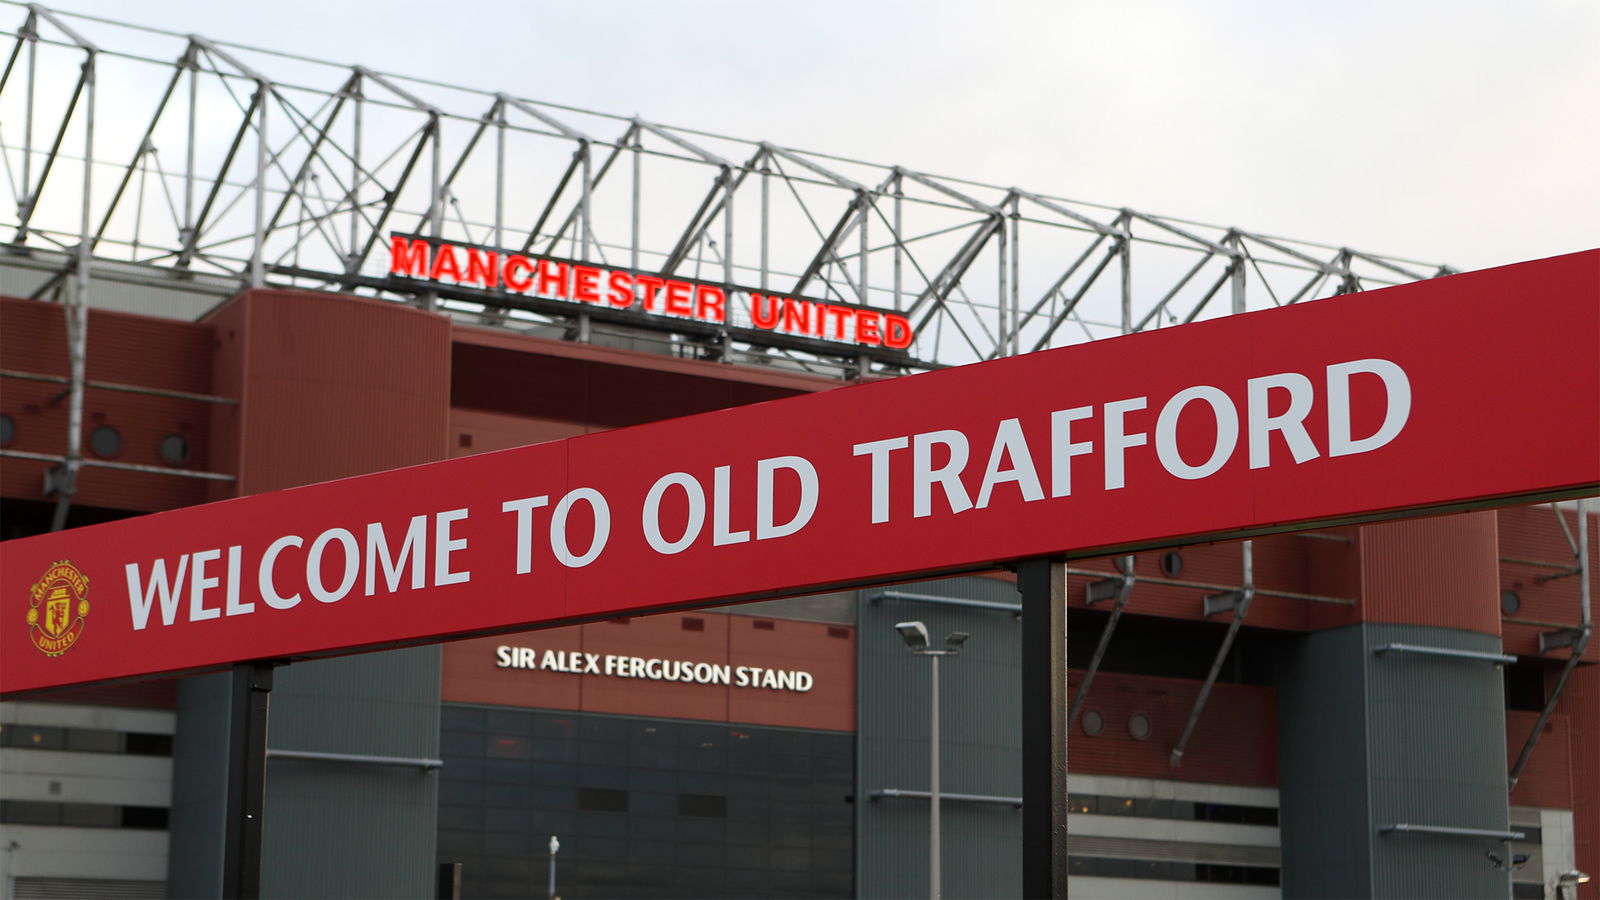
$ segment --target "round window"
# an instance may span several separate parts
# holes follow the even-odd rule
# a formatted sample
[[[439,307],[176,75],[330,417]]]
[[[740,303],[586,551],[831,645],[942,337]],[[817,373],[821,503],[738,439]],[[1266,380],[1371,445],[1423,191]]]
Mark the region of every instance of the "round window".
[[[1144,740],[1150,737],[1151,731],[1151,723],[1148,717],[1141,713],[1135,713],[1128,718],[1128,730],[1131,737],[1136,740]]]
[[[1100,711],[1091,709],[1084,713],[1081,720],[1081,727],[1084,733],[1090,736],[1098,736],[1104,730],[1104,717]]]
[[[188,462],[190,455],[190,445],[184,437],[176,434],[170,434],[162,439],[160,446],[160,457],[168,465],[177,466]]]
[[[104,458],[110,458],[119,454],[122,447],[122,438],[120,433],[116,428],[109,426],[98,426],[91,432],[89,444],[92,451],[97,455]]]
[[[1162,573],[1169,578],[1174,578],[1181,574],[1184,564],[1181,554],[1176,551],[1167,551],[1161,558],[1160,564]]]
[[[1507,590],[1502,592],[1501,597],[1501,608],[1504,615],[1511,615],[1520,611],[1521,603],[1520,595],[1515,590]]]

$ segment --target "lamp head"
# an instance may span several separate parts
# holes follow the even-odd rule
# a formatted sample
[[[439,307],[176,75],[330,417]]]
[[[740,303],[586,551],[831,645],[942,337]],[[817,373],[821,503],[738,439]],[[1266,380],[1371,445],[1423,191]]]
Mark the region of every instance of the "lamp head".
[[[908,647],[913,650],[926,649],[929,645],[928,631],[924,623],[917,621],[897,623],[895,627]]]
[[[969,637],[969,633],[957,631],[952,633],[947,637],[946,642],[947,647],[952,650],[960,650]]]

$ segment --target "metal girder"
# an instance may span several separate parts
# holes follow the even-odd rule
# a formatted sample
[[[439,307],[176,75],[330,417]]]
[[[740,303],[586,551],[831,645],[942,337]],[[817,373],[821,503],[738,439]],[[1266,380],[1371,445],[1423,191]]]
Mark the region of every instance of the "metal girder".
[[[1205,597],[1204,612],[1207,616],[1224,611],[1231,611],[1233,615],[1221,644],[1218,649],[1179,738],[1169,756],[1169,765],[1176,768],[1181,764],[1187,745],[1199,720],[1223,664],[1248,613],[1256,592],[1253,574],[1253,542],[1245,541],[1241,543],[1242,587],[1239,591]]]
[[[1129,600],[1136,578],[1134,572],[1135,556],[1121,556],[1117,561],[1121,576],[1086,584],[1086,604],[1091,606],[1109,593],[1114,599],[1113,606],[1083,676],[1068,713],[1068,726],[1076,722],[1122,614]]]
[[[1584,500],[1574,501],[1577,522],[1575,539],[1567,529],[1559,504],[1551,504],[1572,550],[1578,577],[1580,623],[1577,629],[1568,630],[1566,642],[1558,642],[1570,647],[1569,655],[1538,719],[1531,730],[1509,773],[1509,787],[1514,788],[1520,778],[1549,719],[1562,696],[1570,678],[1586,651],[1593,632],[1589,563],[1588,558],[1588,526]],[[1545,641],[1545,635],[1541,634],[1541,654],[1555,648]]]
[[[122,83],[150,86],[120,108],[105,145],[129,148],[108,173],[115,188],[92,198],[94,253],[139,264],[182,269],[203,258],[206,267],[254,284],[269,276],[286,285],[334,286],[407,303],[445,295],[431,286],[355,276],[380,264],[387,223],[417,218],[433,239],[517,247],[523,235],[506,236],[505,222],[537,222],[526,249],[582,243],[575,255],[675,271],[699,257],[764,290],[790,286],[811,296],[878,302],[908,316],[921,334],[907,363],[875,349],[839,343],[775,358],[760,338],[723,345],[731,360],[795,366],[842,376],[952,364],[1151,327],[1200,295],[1210,258],[1230,263],[1196,315],[1209,314],[1222,287],[1231,286],[1229,311],[1298,302],[1330,288],[1344,292],[1453,271],[1362,250],[1348,250],[1075,200],[1022,187],[1002,187],[661,124],[333,63],[297,58],[293,76],[279,75],[275,58],[238,44],[55,11],[28,5],[0,78],[10,108],[22,118],[20,147],[9,132],[6,163],[21,163],[14,227],[34,253],[68,253],[78,233],[67,212],[74,193],[49,186],[79,161],[61,145],[65,128],[53,132],[74,77],[51,48],[109,49],[99,65]],[[639,168],[646,155],[670,161],[678,184],[704,178],[708,189],[683,210],[679,192],[641,193]],[[196,122],[197,83],[221,84],[244,114],[236,132]],[[188,73],[190,143],[178,166],[157,155],[184,71]],[[505,173],[509,159],[550,161],[530,174],[557,186],[555,195],[523,193]],[[504,308],[504,291],[451,292],[451,307],[468,315]],[[761,181],[761,215],[735,218],[737,192],[752,173]],[[537,321],[582,321],[592,310],[573,304],[537,313]],[[470,167],[490,165],[482,151],[487,130],[494,129],[494,181],[467,177]],[[144,184],[164,193],[174,216],[145,216]],[[269,148],[265,127],[282,113],[293,133]],[[256,165],[241,168],[238,158],[251,131],[257,132]],[[430,151],[432,171],[426,204],[415,171]],[[674,320],[656,319],[651,327],[700,342]],[[631,155],[632,184],[610,176],[623,155]],[[465,143],[444,160],[444,142],[460,124]],[[62,120],[78,128],[84,102],[80,97]],[[793,192],[796,205],[771,203],[772,188]],[[245,80],[258,88],[248,102],[230,86]],[[951,212],[971,210],[979,221],[956,224]],[[1115,262],[1120,293],[1101,279]],[[1147,296],[1134,292],[1134,281],[1161,286]],[[330,176],[339,189],[323,195],[317,182]],[[302,111],[294,105],[302,96],[321,98]],[[599,140],[616,122],[621,140]],[[254,221],[234,208],[253,201]],[[1051,289],[1031,295],[1035,278]],[[320,88],[315,72],[334,72]],[[521,312],[502,321],[520,328]]]

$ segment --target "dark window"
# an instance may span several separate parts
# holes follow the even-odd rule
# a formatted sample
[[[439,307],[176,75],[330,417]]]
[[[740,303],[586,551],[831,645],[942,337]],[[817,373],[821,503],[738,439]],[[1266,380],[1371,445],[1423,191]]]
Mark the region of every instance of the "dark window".
[[[61,821],[62,804],[51,802],[8,800],[0,802],[0,822],[24,825],[58,825]]]
[[[1515,882],[1512,887],[1512,897],[1516,900],[1542,900],[1546,896],[1543,885],[1539,883]]]
[[[3,732],[5,746],[36,749],[65,749],[65,729],[53,727],[27,726],[6,726]]]
[[[1152,880],[1276,886],[1280,884],[1280,871],[1276,868],[1252,866],[1098,857],[1075,857],[1069,857],[1069,873],[1073,875],[1115,878],[1132,878]]]
[[[688,631],[703,632],[705,629],[705,619],[698,617],[684,616],[681,621],[682,630]]]
[[[586,788],[578,788],[578,809],[588,811],[611,812],[626,812],[629,808],[628,792],[622,789]]]
[[[1082,794],[1074,794],[1069,797],[1069,811],[1073,813],[1203,821],[1276,827],[1278,823],[1278,812],[1275,808],[1250,806]]]
[[[173,739],[172,735],[135,732],[128,732],[125,737],[125,752],[131,755],[160,756],[172,756]]]
[[[62,826],[111,828],[119,826],[121,819],[121,808],[113,805],[84,803],[62,803],[61,822]]]
[[[757,619],[752,622],[752,627],[757,630],[775,630],[775,623],[769,620],[761,620]]]
[[[716,818],[725,818],[727,814],[727,797],[722,795],[678,794],[678,814],[684,816],[690,816]]]
[[[122,732],[93,729],[75,729],[67,729],[66,738],[66,749],[72,751],[106,753],[117,753],[123,750],[123,736]]]
[[[848,638],[850,635],[850,629],[842,627],[828,627],[827,632],[828,636],[832,638]]]

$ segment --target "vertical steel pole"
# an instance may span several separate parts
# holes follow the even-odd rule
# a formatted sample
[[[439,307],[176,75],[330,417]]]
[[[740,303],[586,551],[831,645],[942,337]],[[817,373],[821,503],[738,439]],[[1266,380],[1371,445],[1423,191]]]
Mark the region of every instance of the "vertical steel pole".
[[[1231,298],[1232,314],[1239,314],[1246,311],[1246,301],[1247,273],[1242,252],[1242,240],[1236,235],[1227,243],[1235,250],[1236,254],[1232,259]]]
[[[994,356],[1001,357],[1007,355],[1010,341],[1007,297],[1009,293],[1008,284],[1008,246],[1009,238],[1004,219],[1001,218],[996,229],[998,289],[996,308],[998,317],[997,342]]]
[[[941,653],[930,653],[932,681],[930,720],[930,847],[929,851],[930,881],[930,898],[938,900],[942,897],[941,820],[940,750],[941,739],[940,726],[940,689],[939,670]]]
[[[592,183],[592,149],[589,141],[583,139],[580,143],[581,175],[582,182],[580,197],[580,226],[582,231],[579,249],[579,258],[586,262],[590,260],[591,217]]]
[[[258,107],[258,138],[257,159],[258,169],[255,190],[255,213],[253,247],[250,263],[249,285],[253,288],[264,287],[264,252],[266,204],[265,185],[268,167],[267,136],[267,117],[270,98],[266,81],[260,81],[257,88],[260,95]]]
[[[723,266],[725,283],[730,285],[734,282],[733,269],[734,220],[734,194],[736,181],[731,167],[724,167],[725,193],[723,212],[724,224]]]
[[[1120,240],[1121,310],[1121,333],[1128,334],[1132,332],[1133,326],[1131,275],[1131,251],[1132,247],[1131,224],[1131,217],[1123,216],[1118,226],[1129,234]]]
[[[860,302],[864,305],[871,305],[869,281],[869,258],[870,248],[869,235],[870,213],[872,209],[872,195],[864,191],[861,196],[862,202],[859,241],[860,256],[859,265]]]
[[[27,87],[25,100],[24,137],[21,169],[22,177],[23,202],[32,204],[31,158],[33,151],[34,109],[36,88],[37,24],[37,14],[30,12],[24,26],[24,35],[28,41],[28,64]]]
[[[642,139],[640,131],[636,129],[633,136],[632,149],[632,188],[631,211],[631,245],[630,268],[638,272],[640,265],[641,237],[641,188],[642,166]]]
[[[265,785],[267,736],[270,696],[273,685],[273,665],[265,662],[235,664],[232,674],[227,809],[222,892],[224,897],[251,900],[260,896],[261,850]]]
[[[195,159],[196,149],[198,60],[196,47],[192,42],[187,55],[190,64],[189,79],[189,96],[186,159],[184,182],[184,217],[181,243],[186,247],[195,243],[192,233],[194,228]]]
[[[1016,574],[1023,609],[1022,678],[1023,896],[1028,898],[1067,897],[1067,708],[1068,704],[1066,574],[1064,561],[1040,558],[1021,562]]]
[[[1020,198],[1013,198],[1012,210],[1011,265],[1011,318],[1013,329],[1011,353],[1016,356],[1021,353],[1020,333],[1021,329],[1020,300]]]
[[[763,156],[761,175],[760,270],[759,283],[763,291],[768,290],[770,265],[769,246],[770,234],[769,230],[771,165],[769,160]]]
[[[84,114],[85,145],[84,150],[82,194],[80,209],[80,241],[76,253],[73,297],[63,307],[67,335],[70,371],[68,433],[62,480],[57,486],[57,497],[52,519],[51,531],[59,531],[64,528],[81,469],[84,395],[86,378],[87,312],[89,291],[91,238],[91,201],[96,78],[96,56],[90,51],[84,63],[86,106]]]
[[[496,146],[494,248],[503,252],[505,245],[503,231],[505,195],[505,168],[507,123],[504,101],[497,101]]]
[[[903,274],[903,204],[904,196],[902,179],[897,172],[895,180],[894,211],[893,303],[896,311],[902,310]]]
[[[350,258],[347,264],[349,271],[356,272],[361,261],[357,257],[363,244],[360,233],[362,218],[359,212],[361,187],[364,176],[361,163],[364,99],[361,77],[358,72],[350,87],[354,93],[351,154],[352,174],[350,190]]]

